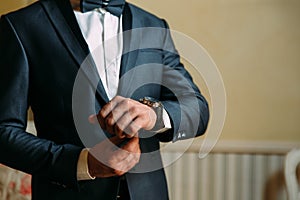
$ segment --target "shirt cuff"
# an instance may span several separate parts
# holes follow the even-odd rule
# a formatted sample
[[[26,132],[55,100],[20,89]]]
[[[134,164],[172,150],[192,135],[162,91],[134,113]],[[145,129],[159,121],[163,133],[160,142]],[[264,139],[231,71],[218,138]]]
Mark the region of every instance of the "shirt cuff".
[[[88,163],[88,155],[89,149],[86,148],[82,150],[79,156],[79,157],[77,165],[77,179],[78,181],[85,180],[93,180],[97,177],[93,177],[89,174]]]
[[[162,133],[172,128],[170,118],[166,110],[164,108],[163,110],[163,117],[162,115],[163,120],[164,128],[163,128],[159,130],[155,132],[157,133]]]

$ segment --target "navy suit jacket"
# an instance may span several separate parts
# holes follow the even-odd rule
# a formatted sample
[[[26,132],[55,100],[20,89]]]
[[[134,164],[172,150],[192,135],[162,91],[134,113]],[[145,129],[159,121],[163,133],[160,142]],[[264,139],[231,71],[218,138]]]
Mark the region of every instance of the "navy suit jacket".
[[[87,67],[80,67],[90,53],[87,45],[81,33],[70,4],[68,0],[42,0],[25,8],[1,17],[0,24],[0,162],[13,168],[32,174],[32,199],[116,199],[119,182],[119,177],[104,178],[91,181],[77,181],[76,176],[78,155],[85,146],[90,147],[104,139],[105,134],[99,136],[98,129],[87,123],[87,116],[96,113],[107,103],[108,99],[92,60],[88,58]],[[147,156],[142,155],[140,163],[126,176],[132,200],[149,199],[168,199],[167,185],[159,151],[159,143],[191,138],[203,134],[206,129],[208,121],[208,105],[190,76],[181,63],[174,47],[166,22],[143,10],[130,4],[126,3],[123,14],[123,31],[129,33],[124,35],[124,54],[121,61],[120,85],[118,95],[136,99],[148,96],[161,100],[171,119],[172,129],[162,134],[151,135],[144,132],[145,138],[140,140],[141,151]],[[31,106],[34,116],[34,120],[37,131],[37,137],[25,132],[27,121],[27,110]],[[78,72],[82,74],[76,99],[73,90]],[[84,122],[78,128],[76,124],[76,120]],[[139,28],[137,32],[127,32]],[[156,27],[151,29],[140,29],[148,27]]]

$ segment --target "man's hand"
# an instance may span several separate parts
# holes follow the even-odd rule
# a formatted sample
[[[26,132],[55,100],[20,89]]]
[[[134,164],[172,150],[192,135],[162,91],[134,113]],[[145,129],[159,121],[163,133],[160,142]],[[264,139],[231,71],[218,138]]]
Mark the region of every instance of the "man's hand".
[[[123,146],[119,148],[117,145],[121,145],[120,144],[125,141],[115,136],[111,138],[106,140],[105,140],[100,143],[96,145],[89,151],[88,158],[88,166],[90,175],[94,177],[101,178],[116,176],[120,176],[124,174],[134,167],[139,161],[141,152],[139,144],[139,139],[136,137],[132,138]]]
[[[157,118],[156,114],[152,108],[132,99],[126,98],[120,96],[116,96],[107,104],[101,109],[97,116],[98,121],[100,124],[101,128],[110,133],[116,135],[120,138],[125,138],[125,137],[129,138],[133,137],[137,135],[139,130],[142,129],[147,130],[151,130],[155,125]]]

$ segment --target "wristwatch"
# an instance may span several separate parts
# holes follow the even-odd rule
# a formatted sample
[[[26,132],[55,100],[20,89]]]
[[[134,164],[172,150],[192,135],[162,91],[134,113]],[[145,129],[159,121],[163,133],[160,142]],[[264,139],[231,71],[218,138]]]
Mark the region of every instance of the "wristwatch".
[[[162,103],[154,98],[150,97],[145,97],[141,99],[140,98],[139,102],[152,108],[155,112],[157,117],[156,122],[154,128],[150,131],[158,131],[164,128],[165,126],[163,120],[163,110],[164,108]]]

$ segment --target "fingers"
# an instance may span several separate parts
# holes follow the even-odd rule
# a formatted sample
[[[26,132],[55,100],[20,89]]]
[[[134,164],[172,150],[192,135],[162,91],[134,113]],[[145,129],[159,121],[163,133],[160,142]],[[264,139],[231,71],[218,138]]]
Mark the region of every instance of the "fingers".
[[[119,150],[119,151],[115,153],[118,158],[119,159],[110,160],[109,167],[112,168],[112,169],[116,175],[121,175],[127,172],[131,169],[139,162],[140,154],[136,153],[123,153],[126,151],[122,150],[124,151]],[[119,155],[122,154],[122,156]],[[127,156],[124,156],[125,155]]]
[[[126,136],[126,134],[124,133],[127,126],[129,126],[129,125],[132,121],[131,117],[128,115],[130,115],[128,112],[124,114],[118,121],[115,125],[114,130],[115,130],[115,134],[119,137],[121,138],[125,138]],[[127,131],[126,133],[128,134]]]
[[[133,100],[126,98],[117,96],[110,102],[105,106],[101,110],[98,115],[98,119],[101,126],[104,129],[108,132],[112,134],[114,134],[120,137],[121,138],[125,138],[126,130],[126,129],[134,120],[138,115],[140,110],[137,105],[141,103],[139,103]],[[133,136],[129,136],[132,137],[136,134],[138,130],[133,132],[132,129],[134,128],[130,127],[129,126],[128,132]],[[134,124],[131,125],[135,127],[134,131],[137,127],[141,127]]]
[[[108,125],[113,123],[113,117],[108,117],[109,114],[112,113],[112,112],[118,104],[120,102],[125,98],[118,96],[117,96],[114,98],[103,107],[99,112],[97,116],[98,121],[102,129],[103,129],[112,134],[114,134],[114,130],[112,125]]]
[[[129,112],[128,112],[122,116],[115,125],[115,134],[118,136],[122,138],[125,137],[130,138],[135,137],[138,133],[138,132],[142,127],[137,123],[134,121],[138,119],[137,114],[133,114]]]
[[[139,161],[141,152],[139,144],[139,138],[134,138],[130,139],[124,146],[120,148],[116,148],[116,145],[119,145],[121,140],[116,136],[115,136],[98,144],[90,150],[89,159],[89,164],[90,172],[94,175],[92,176],[101,177],[120,176],[127,172],[135,166]]]
[[[117,135],[118,137],[122,139],[126,137],[129,138],[136,136],[141,129],[150,130],[154,127],[157,117],[153,109],[137,101],[119,96],[117,96],[114,98],[101,109],[96,117],[94,115],[89,117],[89,122],[95,125],[96,118],[100,125],[102,129],[113,135]]]
[[[120,148],[118,148],[114,151],[112,155],[113,159],[110,160],[117,163],[121,163],[125,160],[126,162],[126,158],[128,161],[128,157],[132,156],[134,157],[139,156],[140,152],[139,139],[135,137],[135,138],[130,139],[125,145]]]
[[[139,156],[135,156],[132,154],[131,153],[128,157],[121,162],[119,162],[116,166],[116,168],[115,173],[119,176],[124,174],[133,168],[139,161]]]
[[[117,173],[122,173],[127,172],[131,169],[138,163],[140,158],[141,152],[139,145],[139,139],[135,137],[136,138],[133,138],[126,144],[121,149],[117,150],[120,151],[117,153],[121,153],[126,157],[122,160],[119,160],[115,167],[116,167]]]
[[[102,118],[106,118],[107,117],[109,113],[111,113],[118,104],[126,98],[123,97],[117,96],[115,97],[101,109],[100,113],[99,113]]]
[[[114,98],[101,109],[98,114],[98,120],[101,127],[102,128],[108,132],[112,134],[116,134],[116,131],[118,131],[115,126],[118,121],[121,117],[128,112],[129,108],[129,102],[130,100],[123,97],[117,96]],[[125,138],[123,137],[125,136],[122,137],[121,134],[118,134],[120,138]],[[130,115],[127,115],[123,117],[127,117]],[[133,119],[128,119],[128,121],[132,120]]]

